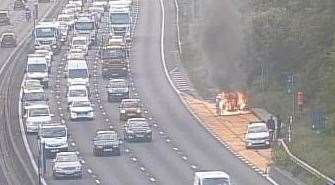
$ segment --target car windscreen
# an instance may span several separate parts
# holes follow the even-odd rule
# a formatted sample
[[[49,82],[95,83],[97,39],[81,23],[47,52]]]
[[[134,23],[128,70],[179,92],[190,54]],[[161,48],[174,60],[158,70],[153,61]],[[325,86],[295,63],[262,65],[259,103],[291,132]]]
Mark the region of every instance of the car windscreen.
[[[81,40],[77,39],[79,40],[73,40],[72,45],[86,45],[87,44],[86,40]]]
[[[7,42],[8,41],[12,41],[16,39],[11,35],[6,35],[8,36],[4,36],[2,40],[3,41]]]
[[[202,184],[203,185],[229,185],[229,181],[225,178],[209,178],[207,179],[203,179]]]
[[[88,78],[88,73],[87,69],[70,69],[69,72],[69,76],[67,77],[72,78]]]
[[[46,72],[47,70],[47,68],[46,64],[29,64],[28,67],[27,72]]]
[[[111,23],[114,24],[129,24],[130,22],[130,18],[128,13],[111,13],[110,15]]]
[[[49,116],[49,109],[47,108],[31,108],[29,111],[29,117],[33,117],[44,116]]]
[[[75,23],[75,29],[78,30],[94,30],[94,22],[79,22]]]
[[[117,139],[117,135],[115,134],[98,134],[95,139],[98,140],[116,140]]]
[[[86,90],[70,90],[69,95],[71,97],[86,97],[87,95],[87,94]]]
[[[249,133],[255,133],[266,132],[269,130],[265,127],[267,126],[252,126],[254,127],[249,127],[248,132]]]
[[[112,88],[124,88],[128,87],[128,86],[127,82],[110,82],[109,87]]]
[[[72,103],[72,106],[75,107],[87,107],[91,106],[90,102],[82,101],[76,101]]]
[[[105,49],[101,51],[101,58],[104,59],[120,59],[125,58],[125,52],[121,49]]]
[[[124,104],[122,106],[126,108],[138,107],[139,106],[139,102],[135,101],[127,101],[122,103]]]
[[[46,94],[42,92],[34,92],[32,93],[28,93],[24,95],[25,100],[28,101],[42,101],[46,100]]]
[[[40,136],[46,138],[62,137],[66,137],[66,129],[63,127],[50,127],[46,128],[41,128]]]
[[[56,32],[55,28],[36,28],[35,32],[35,36],[38,38],[53,37],[55,37]]]

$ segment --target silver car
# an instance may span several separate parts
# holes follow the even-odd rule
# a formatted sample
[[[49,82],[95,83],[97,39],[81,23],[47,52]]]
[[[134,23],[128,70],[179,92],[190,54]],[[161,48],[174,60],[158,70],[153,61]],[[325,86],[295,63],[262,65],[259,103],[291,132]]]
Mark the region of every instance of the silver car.
[[[56,157],[54,160],[53,170],[53,174],[54,178],[67,177],[76,177],[81,178],[83,173],[82,165],[81,164],[76,153],[74,152],[59,152],[61,153],[57,153]]]

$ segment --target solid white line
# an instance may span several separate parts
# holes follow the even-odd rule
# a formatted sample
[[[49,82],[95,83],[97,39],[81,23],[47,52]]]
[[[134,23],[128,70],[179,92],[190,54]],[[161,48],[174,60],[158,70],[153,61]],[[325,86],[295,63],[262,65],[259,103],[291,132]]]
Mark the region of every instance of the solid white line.
[[[160,39],[161,48],[160,46],[161,58],[162,62],[165,73],[165,75],[167,78],[170,84],[175,91],[176,91],[178,95],[180,92],[175,86],[171,78],[167,69],[165,57],[164,47],[165,29],[165,9],[164,5],[163,0],[160,0],[161,8],[162,17],[161,24],[161,41]]]

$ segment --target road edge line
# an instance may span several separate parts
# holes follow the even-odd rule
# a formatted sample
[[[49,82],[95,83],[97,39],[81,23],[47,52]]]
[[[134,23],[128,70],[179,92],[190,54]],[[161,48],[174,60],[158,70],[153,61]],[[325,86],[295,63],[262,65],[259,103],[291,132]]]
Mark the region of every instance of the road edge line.
[[[164,70],[166,78],[168,79],[169,83],[174,90],[184,106],[200,124],[202,126],[213,136],[214,136],[211,130],[204,125],[201,120],[195,113],[192,109],[187,106],[187,104],[182,96],[183,96],[184,93],[180,92],[176,87],[172,80],[170,75],[167,69],[165,57],[164,45],[165,31],[165,7],[163,1],[164,0],[159,0],[160,2],[162,16],[161,25],[161,36],[160,40],[161,44],[160,43],[161,60]],[[279,185],[278,183],[267,174],[265,178],[266,179],[271,183],[274,185]],[[225,142],[220,139],[214,138],[222,144],[225,144]],[[178,4],[176,0],[175,0],[175,4],[177,8],[178,6]],[[181,49],[180,43],[181,44],[179,39],[178,44]],[[179,29],[179,25],[177,25],[178,30]],[[242,160],[239,161],[243,162]]]

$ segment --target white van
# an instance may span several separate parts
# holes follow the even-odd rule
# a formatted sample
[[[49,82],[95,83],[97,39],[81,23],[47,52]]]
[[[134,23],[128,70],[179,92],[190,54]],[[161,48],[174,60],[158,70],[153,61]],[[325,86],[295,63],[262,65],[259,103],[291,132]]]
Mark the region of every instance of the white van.
[[[45,87],[48,88],[49,76],[49,72],[50,66],[49,68],[48,62],[45,56],[39,55],[39,56],[32,54],[31,53],[28,57],[26,68],[26,77],[29,79],[33,79],[40,80],[41,84]]]
[[[194,185],[231,185],[230,180],[230,178],[228,174],[224,172],[220,171],[204,171],[202,172],[195,172]]]
[[[68,86],[75,85],[84,85],[88,86],[89,84],[89,72],[87,64],[85,60],[68,60],[66,68],[67,73],[66,75],[68,83]]]

